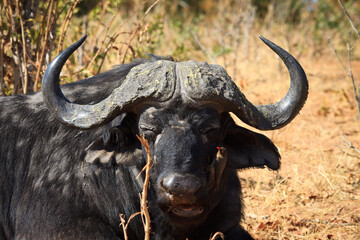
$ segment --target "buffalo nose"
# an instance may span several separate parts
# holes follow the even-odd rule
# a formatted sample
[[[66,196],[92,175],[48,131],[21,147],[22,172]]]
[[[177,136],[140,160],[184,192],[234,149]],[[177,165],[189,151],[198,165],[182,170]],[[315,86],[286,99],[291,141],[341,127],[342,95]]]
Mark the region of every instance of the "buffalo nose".
[[[172,195],[181,196],[179,195],[184,195],[195,194],[197,190],[201,187],[201,183],[200,179],[192,175],[186,175],[173,174],[166,176],[161,183],[163,188],[169,193]]]

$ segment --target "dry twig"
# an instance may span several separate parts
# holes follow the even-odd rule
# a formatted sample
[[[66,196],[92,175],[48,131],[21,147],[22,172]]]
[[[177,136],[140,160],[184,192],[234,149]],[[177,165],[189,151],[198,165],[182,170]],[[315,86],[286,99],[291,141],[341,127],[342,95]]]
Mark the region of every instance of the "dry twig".
[[[65,36],[71,19],[75,8],[78,3],[81,0],[76,0],[71,6],[66,15],[64,21],[62,25],[59,41],[57,51],[57,55],[61,52]]]
[[[317,219],[316,220],[308,219],[301,219],[300,222],[308,222],[313,223],[324,224],[334,226],[359,226],[360,224],[356,223],[350,223],[346,222],[342,223],[336,223],[329,221],[325,221]]]
[[[339,209],[335,215],[332,219],[332,221],[335,221],[341,212],[344,208],[343,206],[339,208]]]
[[[143,218],[144,229],[145,235],[145,240],[150,240],[150,222],[151,222],[147,204],[147,196],[148,192],[147,191],[149,184],[150,176],[150,172],[152,161],[152,159],[149,148],[148,143],[144,136],[141,137],[137,136],[143,146],[144,147],[147,154],[147,163],[144,168],[145,170],[145,177],[142,194],[141,195],[141,214]]]
[[[36,63],[38,63],[40,58],[41,41],[43,36],[43,31],[46,19],[46,14],[42,14],[41,20],[41,24],[39,36],[37,40],[35,54],[36,52]],[[44,12],[47,12],[50,6],[49,4],[48,6]],[[39,68],[42,66],[37,66],[37,68]],[[45,3],[42,4],[45,5]],[[45,8],[44,5],[43,8]]]
[[[354,149],[356,152],[360,154],[360,150],[358,149],[349,141],[343,136],[343,139],[346,144],[347,144],[350,149]]]
[[[0,95],[5,95],[4,86],[5,88],[4,75],[4,54],[5,38],[3,30],[3,14],[2,14],[4,6],[2,5],[0,5]]]
[[[341,0],[338,0],[339,4],[344,12],[346,16],[347,17],[350,24],[354,31],[358,36],[360,39],[360,34],[356,27],[355,26],[349,14],[343,4]]]
[[[142,213],[138,212],[133,214],[129,217],[128,221],[126,221],[125,216],[122,214],[119,215],[121,223],[120,225],[122,226],[124,235],[124,240],[128,240],[127,231],[128,226],[131,220],[136,216]]]
[[[8,21],[10,24],[9,33],[10,31],[10,40],[12,48],[13,48],[12,53],[13,53],[12,58],[14,62],[14,68],[13,72],[14,82],[14,93],[16,94],[20,93],[18,91],[20,87],[19,86],[20,81],[21,83],[22,76],[22,72],[20,68],[19,68],[21,60],[20,57],[19,45],[17,44],[16,25],[17,27],[16,20],[16,14],[13,13],[13,10],[11,4],[8,0],[4,0],[3,2],[4,4],[4,8],[7,9],[6,13]]]
[[[359,117],[359,121],[360,119],[360,92],[359,83],[356,87],[352,72],[351,65],[351,59],[350,50],[351,52],[350,35],[351,35],[349,32],[349,36],[348,49],[348,58],[349,70],[347,71],[342,63],[341,64],[347,73],[350,78],[351,78],[355,95],[355,97],[357,105]],[[341,0],[338,0],[338,2],[340,6],[345,14],[353,30],[357,35],[360,39],[360,34],[358,30],[355,26],[348,12],[343,4]],[[340,62],[339,58],[338,59]]]
[[[105,28],[103,27],[102,28],[98,27],[95,34],[94,35],[93,39],[90,45],[92,50],[95,46],[97,46],[98,41],[100,36],[103,36],[103,32]],[[105,1],[104,3],[103,1],[102,9],[101,13],[99,15],[99,19],[98,21],[102,27],[103,26],[105,25],[102,23],[106,12],[107,12],[108,5],[110,4],[110,1]],[[107,23],[106,25],[108,25]],[[110,20],[111,22],[111,19]]]
[[[141,137],[137,136],[144,148],[147,153],[147,163],[137,177],[139,177],[141,173],[145,171],[145,178],[143,186],[142,193],[140,194],[141,208],[141,212],[138,212],[131,215],[127,221],[126,220],[124,215],[122,214],[119,215],[121,223],[119,224],[122,226],[124,234],[124,240],[128,240],[127,231],[128,226],[131,220],[136,216],[140,214],[141,214],[143,222],[144,229],[145,235],[145,240],[150,240],[150,226],[151,222],[150,215],[148,209],[147,202],[148,188],[150,180],[150,172],[152,161],[152,159],[149,148],[148,143],[144,136]]]
[[[47,19],[47,24],[46,29],[44,42],[40,58],[40,62],[38,64],[38,69],[37,69],[35,81],[34,86],[34,91],[37,91],[38,89],[38,83],[40,79],[40,74],[41,68],[44,62],[47,45],[51,29],[51,19],[53,14],[52,14],[54,6],[54,0],[51,0],[49,4],[48,14]]]
[[[107,27],[105,33],[102,35],[104,36],[100,46],[94,56],[91,60],[87,65],[87,66],[83,68],[90,68],[97,57],[99,55],[101,51],[105,41],[108,36],[108,32],[113,22],[119,11],[117,10],[116,12],[107,25]],[[109,48],[109,44],[111,44],[111,40],[114,38],[110,39],[107,45]],[[98,69],[98,73],[100,71],[101,67],[101,65]],[[81,68],[78,72],[82,70]],[[105,53],[104,56],[103,58],[105,58]],[[107,52],[107,51],[108,50],[104,51]]]
[[[211,240],[215,240],[219,237],[224,240],[225,239],[224,234],[220,232],[216,232],[210,239]]]
[[[18,0],[15,2],[16,12],[19,18],[21,31],[22,44],[23,56],[23,62],[22,60],[21,65],[23,76],[24,78],[22,83],[23,87],[23,92],[25,95],[28,91],[28,79],[27,60],[27,51],[25,37],[25,33],[23,20],[19,5],[19,1]]]
[[[122,30],[122,28],[125,24],[125,23],[129,21],[130,17],[125,21],[118,27],[120,30],[111,36],[109,38],[108,33],[110,28],[115,19],[119,12],[119,10],[117,10],[113,17],[110,19],[106,26],[106,28],[105,33],[101,32],[101,35],[104,36],[101,42],[101,44],[97,51],[93,57],[87,65],[78,71],[77,72],[77,73],[81,71],[85,68],[90,68],[93,64],[95,60],[103,49],[103,46],[106,46],[104,53],[102,57],[102,60],[98,68],[97,74],[100,73],[103,64],[106,56],[108,52],[114,45],[117,38],[122,34],[128,34],[131,36],[127,39],[129,39],[126,43],[122,43],[123,47],[125,44],[125,48],[124,52],[121,57],[121,63],[124,63],[125,59],[126,56],[129,49],[131,50],[132,49],[131,44],[132,40],[136,37],[139,32],[141,26],[146,16],[150,11],[160,0],[158,0],[152,4],[146,11],[138,23],[133,31],[129,33]],[[109,39],[107,43],[108,44],[104,44],[107,37]],[[119,50],[120,54],[122,51],[122,46]]]
[[[193,39],[198,46],[201,50],[212,63],[216,63],[216,59],[210,52],[201,42],[198,37],[197,33],[195,32],[190,33],[192,34]]]
[[[351,61],[351,33],[349,33],[349,41],[347,45],[348,55],[348,70],[342,62],[338,55],[336,50],[330,38],[328,40],[332,49],[334,52],[336,57],[342,67],[350,79],[351,79],[353,87],[355,99],[357,105],[359,118],[360,121],[360,90],[359,86],[360,85],[356,86],[354,77],[352,72]]]
[[[120,62],[123,64],[125,60],[125,58],[130,47],[132,41],[137,35],[143,22],[145,18],[151,10],[160,0],[158,0],[154,2],[146,11],[136,26],[135,29],[132,33],[126,45],[125,50]]]
[[[360,85],[356,86],[354,78],[352,71],[351,60],[351,35],[349,32],[349,41],[347,46],[348,50],[348,75],[350,78],[352,82],[354,93],[355,98],[357,105],[359,117],[359,121],[360,119],[360,93],[359,86]]]

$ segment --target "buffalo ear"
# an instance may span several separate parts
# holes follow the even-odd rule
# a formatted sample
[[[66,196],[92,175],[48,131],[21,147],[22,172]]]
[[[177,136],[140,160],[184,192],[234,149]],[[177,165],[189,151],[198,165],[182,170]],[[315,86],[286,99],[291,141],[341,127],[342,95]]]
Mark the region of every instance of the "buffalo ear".
[[[280,155],[276,147],[269,138],[261,134],[256,133],[249,130],[236,125],[232,119],[229,125],[227,133],[224,140],[224,144],[227,150],[228,162],[228,166],[237,169],[241,169],[255,167],[262,168],[265,166],[273,170],[278,170],[280,166]]]
[[[141,146],[139,142],[136,138],[136,135],[132,126],[135,121],[130,117],[126,116],[121,119],[122,120],[116,119],[112,121],[106,128],[104,132],[87,147],[84,152],[83,159],[87,162],[107,166],[118,164],[130,165],[134,165],[141,160],[142,154]]]

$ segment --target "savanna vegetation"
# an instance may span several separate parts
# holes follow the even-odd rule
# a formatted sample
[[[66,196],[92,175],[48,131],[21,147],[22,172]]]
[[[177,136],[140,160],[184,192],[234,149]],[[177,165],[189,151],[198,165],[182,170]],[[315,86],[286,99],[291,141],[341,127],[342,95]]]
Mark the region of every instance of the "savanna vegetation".
[[[242,225],[257,239],[360,239],[360,134],[359,102],[360,54],[359,50],[360,36],[360,5],[359,1],[321,0],[172,0],[167,1],[113,0],[3,0],[0,4],[0,96],[30,93],[41,89],[41,79],[46,67],[58,53],[84,35],[88,35],[86,42],[69,60],[64,67],[61,78],[62,83],[74,81],[108,70],[113,66],[152,54],[173,56],[178,61],[190,59],[223,65],[244,94],[254,103],[261,104],[274,102],[282,98],[289,85],[288,74],[281,61],[256,36],[260,34],[288,50],[302,65],[308,77],[310,86],[309,98],[299,116],[289,125],[282,129],[265,133],[278,147],[282,155],[282,168],[277,172],[261,169],[251,169],[239,172],[244,194],[246,218]]]

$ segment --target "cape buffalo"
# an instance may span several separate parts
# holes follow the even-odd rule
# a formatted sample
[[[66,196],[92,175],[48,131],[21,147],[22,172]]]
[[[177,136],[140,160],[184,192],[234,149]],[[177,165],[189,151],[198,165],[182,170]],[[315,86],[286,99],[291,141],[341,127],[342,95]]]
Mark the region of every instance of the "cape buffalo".
[[[192,61],[177,62],[154,56],[148,60],[138,60],[131,63],[118,66],[111,70],[77,82],[59,86],[59,76],[64,63],[84,41],[85,36],[56,57],[48,67],[42,80],[42,92],[19,96],[0,97],[0,239],[124,239],[119,217],[120,212],[128,218],[140,209],[139,193],[142,188],[142,179],[136,177],[146,163],[146,153],[136,136],[144,136],[148,141],[154,164],[151,169],[148,202],[151,218],[151,238],[160,240],[173,239],[208,240],[212,234],[218,231],[225,233],[225,239],[253,239],[239,224],[243,216],[240,184],[237,175],[237,170],[252,167],[266,167],[275,170],[280,167],[280,156],[274,144],[265,136],[236,125],[229,113],[233,113],[247,124],[261,130],[279,129],[289,123],[299,112],[306,100],[308,92],[308,82],[302,67],[291,55],[270,41],[260,37],[284,62],[290,74],[291,82],[289,91],[282,100],[274,104],[256,106],[248,101],[221,66]],[[144,235],[141,216],[137,216],[130,222],[127,232],[130,239],[143,239]]]

